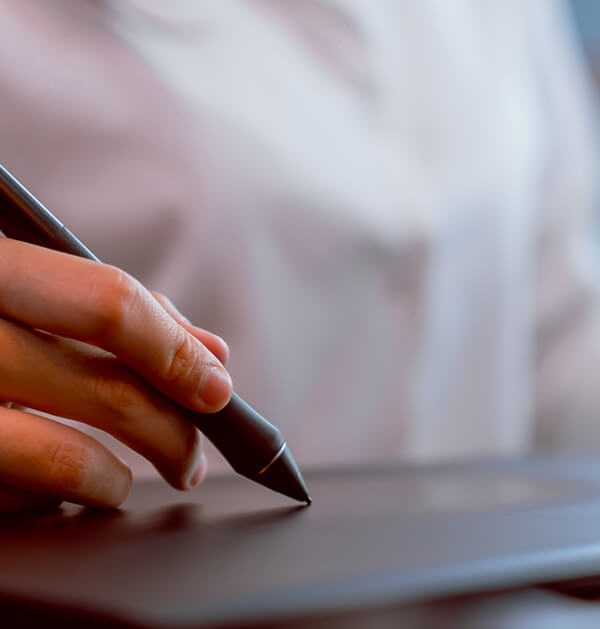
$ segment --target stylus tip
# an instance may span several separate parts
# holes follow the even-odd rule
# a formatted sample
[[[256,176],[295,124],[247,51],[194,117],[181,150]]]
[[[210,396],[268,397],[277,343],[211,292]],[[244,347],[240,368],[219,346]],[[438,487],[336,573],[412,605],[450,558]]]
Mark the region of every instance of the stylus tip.
[[[311,501],[306,485],[289,449],[286,449],[278,459],[266,470],[254,480],[264,486],[283,494],[300,502],[310,503]]]

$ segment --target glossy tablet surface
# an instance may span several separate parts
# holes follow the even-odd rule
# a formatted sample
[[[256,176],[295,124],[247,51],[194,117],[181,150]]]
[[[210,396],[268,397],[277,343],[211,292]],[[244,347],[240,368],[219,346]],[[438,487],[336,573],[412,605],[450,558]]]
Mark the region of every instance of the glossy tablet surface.
[[[89,511],[67,504],[57,513],[28,520],[4,520],[0,526],[0,603],[27,613],[38,609],[75,618],[106,618],[124,626],[175,627],[231,626],[286,619],[423,598],[564,579],[600,572],[600,464],[584,459],[536,459],[433,466],[402,466],[305,472],[314,503],[306,508],[237,476],[209,479],[192,493],[179,493],[158,481],[136,483],[123,509],[109,512]]]

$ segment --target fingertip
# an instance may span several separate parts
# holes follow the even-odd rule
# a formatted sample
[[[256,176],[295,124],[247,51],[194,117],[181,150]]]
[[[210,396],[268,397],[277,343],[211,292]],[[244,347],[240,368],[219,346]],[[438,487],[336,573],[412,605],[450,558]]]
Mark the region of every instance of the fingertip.
[[[102,497],[100,503],[93,506],[99,506],[105,508],[116,508],[122,505],[128,496],[133,482],[133,475],[131,470],[122,460],[115,457],[120,469],[115,473],[111,475],[110,484],[100,494]]]
[[[207,464],[202,447],[202,435],[191,423],[187,425],[193,429],[193,439],[187,439],[178,453],[172,452],[168,459],[153,462],[157,470],[169,485],[178,490],[183,491],[190,489],[200,483],[206,470]]]
[[[201,453],[197,464],[192,473],[190,478],[188,482],[188,488],[191,489],[196,487],[201,484],[206,475],[208,465],[207,463],[207,459],[204,453]]]
[[[208,371],[202,382],[200,392],[200,398],[201,410],[209,412],[216,412],[222,409],[229,401],[231,397],[233,389],[232,381],[228,372],[222,367],[213,366]]]
[[[228,345],[225,340],[221,337],[216,335],[212,335],[214,338],[213,346],[214,347],[210,348],[212,352],[224,366],[228,363],[230,354],[230,350]]]
[[[114,506],[116,507],[121,505],[125,501],[128,496],[132,486],[133,480],[133,474],[131,470],[127,465],[123,464],[124,472],[121,478],[120,487],[119,483],[115,489],[115,496],[116,498]]]
[[[77,493],[82,493],[82,499],[72,501],[98,508],[115,508],[120,506],[126,499],[130,491],[133,480],[133,475],[131,470],[125,462],[103,446],[96,448],[90,455],[89,464],[83,477],[83,481],[77,489]],[[64,494],[68,500],[73,500],[71,496]]]

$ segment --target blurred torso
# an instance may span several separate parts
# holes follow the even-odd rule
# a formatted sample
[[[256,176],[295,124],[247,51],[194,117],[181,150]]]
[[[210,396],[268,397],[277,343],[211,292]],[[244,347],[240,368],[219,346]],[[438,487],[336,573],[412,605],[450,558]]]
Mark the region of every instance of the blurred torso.
[[[165,292],[193,322],[223,335],[232,348],[231,368],[236,390],[283,430],[300,464],[313,465],[406,457],[433,457],[512,452],[528,446],[531,434],[538,240],[551,152],[564,143],[576,160],[560,171],[575,211],[586,212],[592,194],[587,159],[585,101],[575,76],[570,95],[558,103],[544,65],[555,62],[566,76],[574,66],[561,39],[554,60],[545,57],[560,14],[523,2],[342,1],[150,2],[87,3],[71,0],[48,2],[0,0],[0,87],[0,157],[104,260],[124,267],[152,288]],[[215,455],[212,469],[223,467]]]

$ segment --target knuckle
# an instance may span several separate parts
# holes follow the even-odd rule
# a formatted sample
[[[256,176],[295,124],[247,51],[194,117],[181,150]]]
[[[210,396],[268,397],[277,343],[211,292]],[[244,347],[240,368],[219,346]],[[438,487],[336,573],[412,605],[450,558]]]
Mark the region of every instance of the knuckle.
[[[104,265],[98,269],[99,275],[93,285],[94,297],[92,301],[95,309],[94,318],[94,337],[103,338],[117,330],[121,329],[128,314],[135,306],[141,295],[141,288],[139,283],[131,276],[124,271],[116,267]]]
[[[93,384],[93,399],[100,407],[109,409],[120,416],[127,416],[132,414],[132,409],[136,407],[140,401],[140,394],[134,383],[123,378],[105,374],[99,374],[94,377]]]
[[[91,458],[89,451],[83,446],[71,443],[63,442],[54,442],[48,446],[48,452],[46,453],[47,469],[48,476],[51,480],[52,484],[58,491],[67,493],[77,492],[84,484],[86,478],[87,468]]]
[[[190,387],[194,386],[197,388],[200,383],[201,373],[205,360],[204,354],[199,343],[193,340],[191,336],[182,329],[179,337],[175,345],[175,349],[168,357],[163,376],[166,381],[170,383],[184,383]]]

